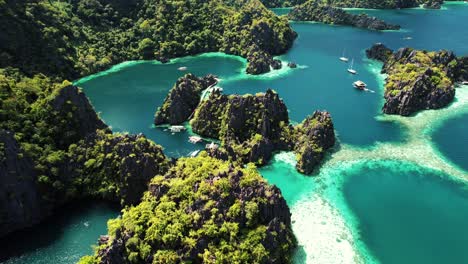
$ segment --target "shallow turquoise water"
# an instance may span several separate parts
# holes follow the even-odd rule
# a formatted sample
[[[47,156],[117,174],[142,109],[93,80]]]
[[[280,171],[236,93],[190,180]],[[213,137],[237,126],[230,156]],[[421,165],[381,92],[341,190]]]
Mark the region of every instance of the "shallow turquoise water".
[[[0,241],[0,263],[9,264],[51,264],[76,263],[82,256],[93,253],[92,245],[96,244],[99,236],[107,233],[107,221],[118,216],[119,210],[107,204],[94,201],[75,205],[69,205],[63,208],[56,213],[53,218],[31,229],[25,230],[12,236]]]
[[[117,132],[143,133],[165,148],[169,156],[183,156],[204,146],[188,144],[188,133],[172,135],[162,128],[155,128],[151,126],[155,109],[160,105],[177,78],[188,72],[200,75],[211,73],[219,75],[222,80],[220,84],[227,93],[253,93],[271,88],[277,90],[288,106],[291,120],[298,122],[317,109],[326,109],[332,113],[339,139],[343,143],[359,146],[368,146],[380,142],[400,142],[404,140],[404,131],[396,124],[376,120],[382,105],[381,81],[378,74],[379,66],[365,59],[364,50],[376,42],[382,42],[393,48],[408,46],[429,49],[452,49],[459,55],[468,55],[468,29],[463,21],[468,21],[468,5],[453,4],[445,6],[445,10],[389,10],[385,11],[365,10],[367,12],[403,26],[402,32],[375,32],[351,28],[309,23],[294,23],[293,27],[300,35],[291,51],[280,57],[285,61],[296,61],[300,67],[295,70],[284,69],[266,76],[254,77],[244,75],[245,60],[218,54],[211,54],[177,60],[171,64],[163,65],[151,62],[133,63],[127,67],[119,67],[105,74],[78,82],[106,122]],[[377,162],[370,168],[364,167],[337,173],[338,177],[346,177],[345,192],[346,200],[358,220],[362,243],[383,263],[468,263],[468,258],[459,248],[466,244],[466,193],[449,181],[439,179],[435,173],[422,169],[406,171],[395,170],[400,165]],[[38,238],[38,243],[24,246],[21,239],[10,244],[10,252],[17,252],[18,257],[11,259],[9,263],[72,263],[82,255],[91,253],[90,245],[94,244],[99,235],[105,233],[105,221],[117,215],[116,210],[91,210],[57,219],[59,228],[49,229],[43,226],[46,233],[33,233],[32,238]],[[328,176],[319,174],[319,178],[308,178],[296,172],[290,162],[277,159],[261,171],[265,178],[280,188],[289,205],[293,207],[304,194],[316,191],[316,182]],[[467,130],[465,117],[447,121],[433,136],[434,142],[451,161],[466,169]],[[347,65],[338,60],[344,49],[347,57],[354,58],[359,75],[354,77],[346,74]],[[364,80],[375,93],[361,93],[352,88],[351,83],[357,79]],[[79,224],[86,221],[101,223],[99,228],[85,229]],[[63,262],[51,262],[66,256],[75,256]],[[177,70],[180,66],[189,67],[186,73]],[[44,245],[39,241],[41,236],[49,237]],[[450,254],[449,262],[439,262]],[[426,252],[430,259],[421,252]]]
[[[366,245],[382,264],[420,264],[468,263],[468,252],[466,248],[468,241],[468,229],[465,225],[468,221],[468,193],[464,186],[444,179],[445,175],[428,171],[413,165],[403,164],[392,162],[372,162],[357,166],[346,172],[343,192],[346,200],[353,213],[357,216],[359,232]]]

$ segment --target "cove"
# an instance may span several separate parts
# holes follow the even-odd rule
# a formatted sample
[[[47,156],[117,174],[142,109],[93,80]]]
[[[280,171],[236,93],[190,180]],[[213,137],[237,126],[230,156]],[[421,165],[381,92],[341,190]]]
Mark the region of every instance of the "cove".
[[[92,245],[95,245],[99,236],[107,233],[107,221],[118,216],[119,212],[117,208],[105,203],[92,201],[84,203],[70,204],[60,209],[49,219],[37,226],[11,235],[5,238],[0,241],[0,263],[9,264],[51,264],[76,263],[82,256],[93,253]]]
[[[386,162],[367,162],[346,171],[344,177],[343,195],[351,210],[356,217],[359,235],[370,251],[383,264],[454,263],[468,263],[468,253],[465,247],[468,242],[468,229],[466,225],[468,218],[468,193],[463,184],[459,184],[447,179],[446,175],[431,171],[412,164],[390,161]]]

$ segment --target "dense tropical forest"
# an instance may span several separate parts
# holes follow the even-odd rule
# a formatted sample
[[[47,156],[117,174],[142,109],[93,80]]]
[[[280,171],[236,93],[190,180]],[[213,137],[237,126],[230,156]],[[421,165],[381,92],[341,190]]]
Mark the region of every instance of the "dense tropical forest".
[[[146,244],[139,243],[136,236],[125,243],[129,250],[128,261],[140,260],[151,253],[151,257],[172,260],[175,252],[166,251],[166,247],[196,245],[201,254],[179,254],[178,259],[213,258],[225,249],[225,242],[219,243],[218,238],[237,241],[236,251],[256,243],[253,254],[231,256],[251,262],[287,263],[294,244],[290,223],[289,209],[279,191],[265,183],[254,169],[244,171],[238,167],[229,167],[227,163],[215,163],[210,158],[178,163],[176,169],[170,169],[174,164],[165,156],[161,147],[141,135],[113,134],[111,130],[99,117],[82,91],[70,82],[80,77],[100,71],[127,60],[157,59],[164,63],[173,58],[207,52],[222,52],[247,57],[249,53],[260,52],[269,56],[283,53],[290,48],[296,36],[285,18],[278,17],[256,0],[207,1],[197,0],[184,1],[170,0],[74,0],[70,1],[38,0],[19,1],[13,0],[0,0],[0,236],[37,224],[52,214],[56,208],[68,202],[84,198],[103,199],[125,206],[138,204],[144,192],[148,190],[148,182],[157,175],[168,179],[164,186],[181,184],[173,177],[204,183],[214,173],[236,172],[234,176],[217,184],[221,197],[250,193],[243,201],[260,199],[259,205],[274,196],[274,203],[264,206],[275,206],[269,212],[280,210],[281,220],[275,214],[262,216],[251,202],[243,204],[233,201],[232,210],[221,216],[211,209],[202,213],[210,213],[214,217],[202,218],[207,223],[199,231],[207,234],[198,240],[193,235],[189,225],[174,237],[160,236],[167,244],[160,250],[147,248],[155,241],[142,237]],[[193,201],[190,195],[204,199],[207,208],[218,197],[207,197],[200,188],[198,194],[196,190],[185,190],[186,197],[163,196],[165,202],[160,203],[162,209],[171,204],[170,199],[187,199],[188,203]],[[205,169],[178,175],[177,170],[194,164]],[[131,214],[143,212],[146,203],[125,212],[126,219],[132,219]],[[184,221],[198,216],[186,213],[181,206],[179,214],[173,216]],[[112,232],[112,237],[105,246],[118,240]],[[158,202],[148,197],[151,206],[156,206]],[[202,167],[208,164],[218,164],[218,168]],[[266,236],[264,231],[270,228],[272,235]],[[203,255],[204,250],[210,250],[213,255]],[[282,237],[271,237],[283,231]],[[253,194],[249,190],[258,188],[258,192]]]

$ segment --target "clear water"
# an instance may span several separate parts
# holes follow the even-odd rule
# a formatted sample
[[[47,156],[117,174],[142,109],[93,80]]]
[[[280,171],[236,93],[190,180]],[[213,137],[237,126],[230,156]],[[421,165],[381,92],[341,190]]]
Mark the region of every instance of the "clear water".
[[[297,123],[317,109],[326,109],[332,113],[341,145],[347,150],[360,147],[367,148],[384,143],[390,147],[405,143],[405,130],[396,122],[378,121],[382,104],[382,77],[378,74],[380,66],[365,59],[364,50],[376,42],[382,42],[393,48],[408,46],[433,50],[445,48],[453,50],[459,55],[468,55],[468,29],[463,21],[468,21],[468,5],[461,3],[444,5],[444,10],[366,10],[366,12],[404,26],[402,31],[374,32],[347,27],[331,26],[314,23],[294,23],[293,27],[300,35],[291,51],[280,58],[284,61],[293,61],[299,64],[299,69],[291,70],[286,68],[263,76],[252,77],[244,74],[245,60],[221,54],[206,54],[201,56],[179,59],[167,65],[150,62],[130,62],[103,73],[78,81],[104,120],[118,132],[142,133],[163,146],[169,156],[183,156],[204,146],[188,144],[188,132],[173,135],[162,128],[152,128],[153,116],[157,106],[161,105],[167,93],[178,77],[186,73],[177,70],[183,65],[196,75],[212,73],[219,75],[222,80],[220,84],[227,93],[254,93],[272,88],[279,92],[290,110],[290,118]],[[270,165],[261,169],[262,175],[281,189],[292,210],[293,217],[308,214],[301,206],[306,196],[317,193],[340,211],[356,239],[356,246],[361,255],[371,255],[380,263],[468,263],[468,257],[465,253],[467,212],[466,191],[439,173],[416,166],[404,166],[398,162],[373,161],[364,166],[341,168],[345,162],[333,162],[339,156],[340,150],[330,158],[331,162],[317,177],[310,178],[296,173],[291,155],[278,155]],[[448,160],[466,169],[467,129],[465,116],[444,122],[432,137],[433,143]],[[104,226],[78,246],[70,240],[61,240],[57,237],[50,239],[49,244],[58,246],[56,253],[51,247],[33,246],[17,251],[28,260],[20,262],[22,257],[14,257],[11,263],[44,263],[68,250],[78,250],[82,255],[91,253],[90,245],[106,230]],[[297,233],[302,250],[298,263],[310,262],[305,249],[313,245],[314,239],[303,239],[304,234]],[[351,77],[346,71],[348,65],[338,60],[344,51],[360,74]],[[357,79],[365,81],[374,92],[358,92],[350,85]],[[66,219],[71,222],[94,221],[95,213],[89,212]],[[360,151],[360,158],[373,159],[371,153],[367,156]],[[69,234],[74,232],[73,226],[68,226]],[[328,189],[337,195],[326,195]]]
[[[88,202],[79,204],[69,205],[61,209],[49,220],[33,228],[15,234],[0,241],[0,263],[9,264],[52,264],[75,263],[84,255],[93,253],[92,245],[95,245],[99,236],[107,233],[107,221],[118,216],[119,212],[116,208],[108,204],[97,202]]]
[[[360,235],[369,249],[382,263],[391,264],[419,264],[468,263],[468,252],[466,248],[468,241],[468,229],[466,225],[468,218],[468,193],[465,186],[444,179],[445,175],[422,169],[415,166],[381,162],[355,166],[352,170],[348,171],[343,190],[343,194],[351,209],[359,220],[358,228]]]
[[[436,130],[432,136],[437,145],[439,150],[447,156],[451,161],[465,170],[468,171],[468,114],[467,114],[447,120],[438,130]]]

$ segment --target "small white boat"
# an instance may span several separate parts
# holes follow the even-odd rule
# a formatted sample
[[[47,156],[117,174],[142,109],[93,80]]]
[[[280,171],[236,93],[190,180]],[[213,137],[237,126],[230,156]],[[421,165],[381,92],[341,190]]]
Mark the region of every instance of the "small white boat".
[[[353,85],[356,89],[363,90],[365,90],[367,86],[365,83],[359,80],[355,82],[354,81]]]
[[[184,131],[187,129],[183,126],[172,126],[168,128],[170,129],[169,130],[173,133],[177,133],[183,131]]]
[[[196,151],[192,151],[189,155],[191,156],[189,157],[195,157],[202,151],[198,150],[194,150]]]
[[[196,136],[190,136],[189,138],[189,142],[193,144],[196,144],[201,142],[204,140],[200,137]]]
[[[344,62],[348,62],[350,60],[346,57],[345,56],[345,50],[344,50],[342,55],[339,59]]]
[[[354,59],[353,59],[351,63],[350,69],[349,67],[347,71],[350,73],[355,75],[356,73],[357,75],[357,71],[353,69]]]
[[[186,71],[187,69],[187,67],[183,66],[184,67],[179,67],[178,70],[181,71]]]

